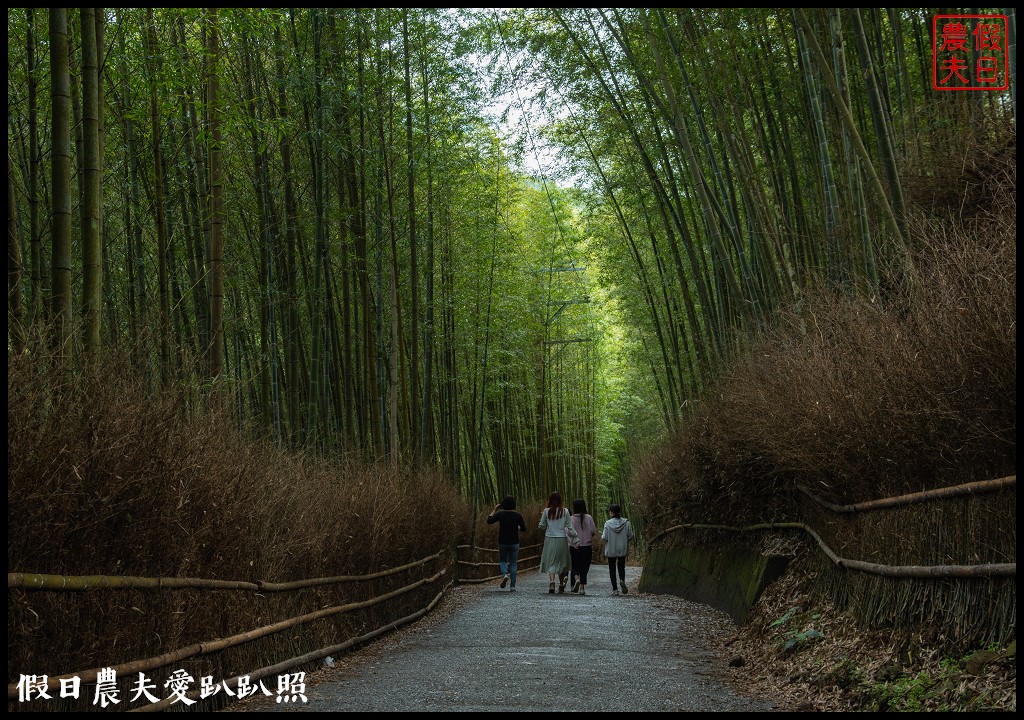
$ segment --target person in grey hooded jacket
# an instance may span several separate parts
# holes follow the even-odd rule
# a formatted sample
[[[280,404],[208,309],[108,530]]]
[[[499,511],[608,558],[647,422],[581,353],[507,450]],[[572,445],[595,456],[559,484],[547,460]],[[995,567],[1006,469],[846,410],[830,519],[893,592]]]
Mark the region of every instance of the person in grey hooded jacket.
[[[613,595],[619,595],[618,584],[621,584],[622,594],[628,594],[628,590],[625,580],[625,561],[628,551],[629,543],[634,537],[633,531],[628,519],[621,517],[621,507],[617,504],[613,504],[607,509],[611,517],[605,522],[601,537],[604,542],[604,554],[609,560],[609,571]]]

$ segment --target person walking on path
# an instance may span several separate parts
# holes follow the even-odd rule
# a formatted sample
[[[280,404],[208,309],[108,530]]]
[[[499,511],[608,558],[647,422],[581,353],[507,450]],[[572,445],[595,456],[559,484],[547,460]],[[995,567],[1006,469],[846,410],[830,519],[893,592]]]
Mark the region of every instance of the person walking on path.
[[[500,583],[500,588],[504,589],[511,581],[510,592],[516,592],[517,561],[520,547],[519,532],[527,530],[524,519],[520,513],[515,511],[516,503],[514,497],[509,495],[505,497],[501,503],[494,508],[487,518],[487,524],[499,523],[498,543],[499,557],[499,569],[502,576]]]
[[[609,571],[613,595],[619,595],[616,574],[623,594],[628,594],[628,590],[625,580],[625,562],[629,544],[634,536],[633,531],[628,519],[621,517],[621,508],[617,503],[609,506],[608,511],[611,516],[604,524],[601,537],[605,544],[604,553],[609,562]]]
[[[570,519],[570,515],[564,506],[560,492],[556,491],[551,493],[547,508],[542,512],[539,527],[545,530],[545,538],[540,565],[541,572],[547,572],[549,577],[549,593],[555,593],[555,576],[559,578],[558,593],[563,593],[567,582],[571,564],[569,549],[569,538],[574,547],[578,547],[579,541],[577,533]]]
[[[571,518],[571,522],[579,538],[579,546],[575,548],[570,548],[571,562],[570,584],[572,592],[585,595],[589,569],[592,562],[592,544],[593,538],[597,531],[595,522],[592,516],[587,513],[586,502],[582,499],[575,499],[573,503],[573,514]]]

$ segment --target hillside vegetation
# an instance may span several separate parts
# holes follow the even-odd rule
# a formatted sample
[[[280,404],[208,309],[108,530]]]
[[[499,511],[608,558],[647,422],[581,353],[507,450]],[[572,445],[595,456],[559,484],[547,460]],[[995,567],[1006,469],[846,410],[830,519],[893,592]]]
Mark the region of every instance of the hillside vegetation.
[[[856,297],[825,291],[808,297],[797,311],[782,313],[694,406],[679,430],[639,463],[630,490],[650,534],[680,523],[743,525],[791,521],[808,521],[844,557],[898,565],[1016,563],[1016,489],[907,511],[867,513],[846,525],[800,512],[801,487],[838,506],[1016,474],[1016,269],[1015,134],[1007,133],[989,145],[973,143],[906,170],[913,206],[913,246],[905,274],[890,280],[886,297]],[[746,657],[746,674],[787,690],[816,709],[916,710],[1015,709],[1015,577],[966,580],[869,578],[854,572],[836,570],[811,537],[781,545],[792,560],[787,576],[768,589],[737,634],[729,651]],[[933,169],[941,165],[959,170],[956,177],[941,179]],[[705,541],[727,542],[718,534]]]

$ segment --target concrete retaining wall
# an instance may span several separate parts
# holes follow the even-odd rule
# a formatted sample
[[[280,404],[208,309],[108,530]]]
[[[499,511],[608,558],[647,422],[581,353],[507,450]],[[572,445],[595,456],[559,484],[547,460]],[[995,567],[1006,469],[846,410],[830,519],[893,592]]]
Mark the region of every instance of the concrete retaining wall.
[[[730,615],[736,623],[741,623],[766,586],[781,575],[785,569],[788,559],[783,556],[766,556],[755,550],[738,545],[709,546],[677,544],[655,548],[649,551],[638,588],[642,592],[667,593],[712,606]]]

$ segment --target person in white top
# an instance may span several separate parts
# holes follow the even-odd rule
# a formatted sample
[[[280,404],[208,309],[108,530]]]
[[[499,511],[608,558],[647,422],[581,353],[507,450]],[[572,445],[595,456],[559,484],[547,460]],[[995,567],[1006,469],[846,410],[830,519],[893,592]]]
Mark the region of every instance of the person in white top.
[[[540,571],[549,573],[549,593],[555,593],[555,575],[559,578],[559,593],[564,593],[571,563],[569,544],[577,548],[579,544],[578,535],[570,519],[570,515],[563,505],[561,493],[556,491],[551,494],[547,508],[542,512],[539,527],[545,530],[545,539],[540,564]]]
[[[623,594],[628,594],[628,590],[625,580],[625,562],[629,543],[634,537],[633,531],[628,519],[621,517],[621,508],[617,503],[609,506],[608,511],[611,517],[605,522],[601,537],[605,544],[603,553],[609,562],[609,571],[613,595],[618,595],[619,591],[616,579],[617,572]]]

